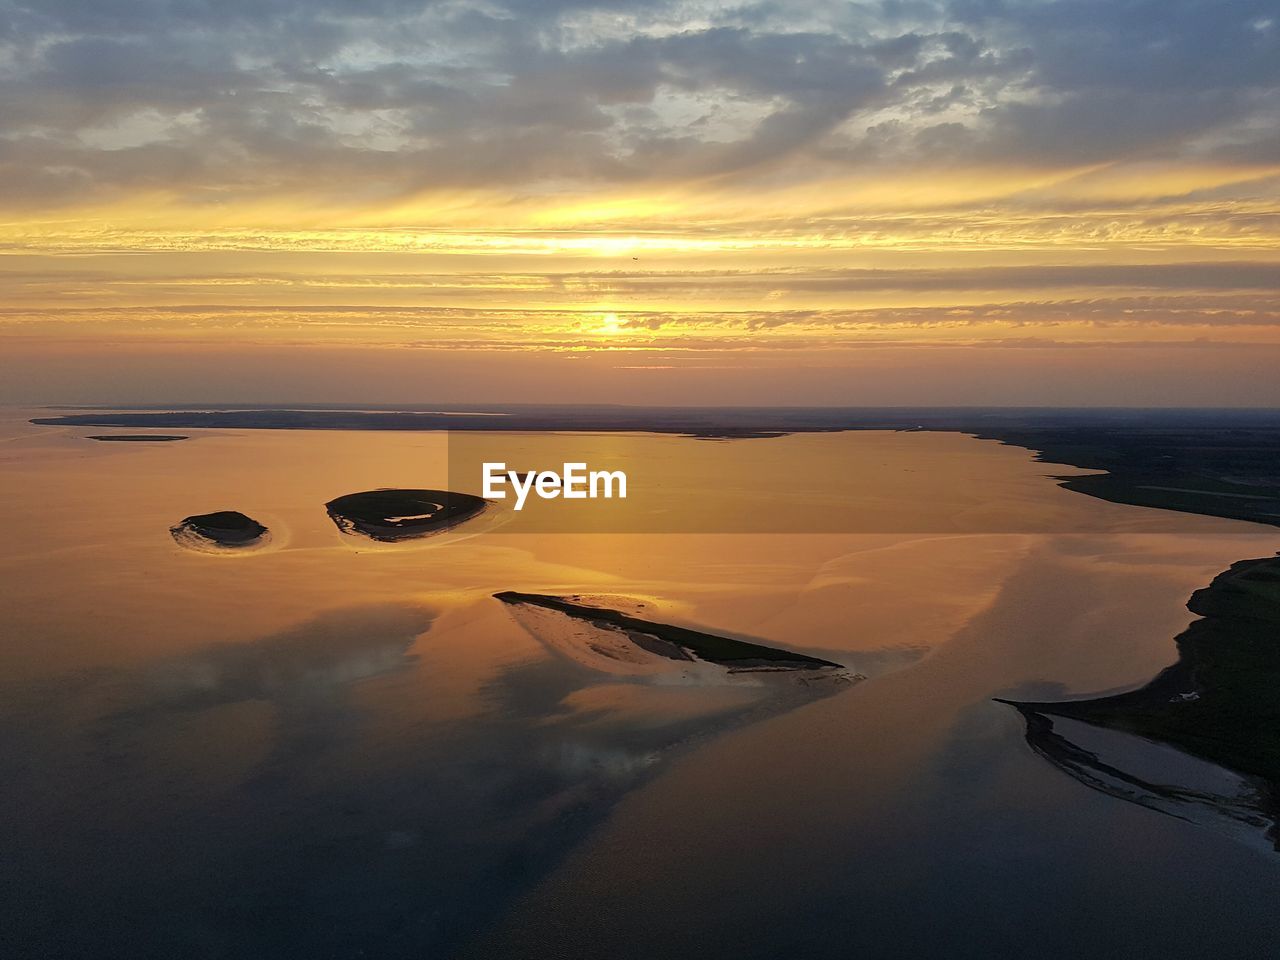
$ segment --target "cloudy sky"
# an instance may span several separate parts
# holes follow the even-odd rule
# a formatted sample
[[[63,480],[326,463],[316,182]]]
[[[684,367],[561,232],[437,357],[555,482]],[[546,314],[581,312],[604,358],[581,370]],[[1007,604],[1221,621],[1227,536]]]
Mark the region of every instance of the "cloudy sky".
[[[883,3],[531,0],[474,3],[389,0],[0,0],[0,401],[580,401],[638,402],[1280,404],[1280,4],[1275,0],[887,0]]]

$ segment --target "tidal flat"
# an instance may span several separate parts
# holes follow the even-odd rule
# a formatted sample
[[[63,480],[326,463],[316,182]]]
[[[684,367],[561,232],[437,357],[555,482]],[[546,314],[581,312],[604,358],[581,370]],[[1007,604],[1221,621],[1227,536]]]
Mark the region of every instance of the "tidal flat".
[[[1022,716],[995,698],[1044,704],[1136,689],[1179,657],[1174,641],[1193,619],[1185,601],[1237,561],[1275,553],[1275,531],[1254,524],[1107,502],[1058,485],[1081,471],[1013,447],[952,433],[863,430],[702,443],[693,436],[602,433],[590,442],[640,463],[672,463],[682,485],[752,477],[726,494],[737,510],[774,506],[766,460],[784,458],[793,477],[820,476],[831,461],[861,466],[839,524],[808,533],[514,531],[478,520],[388,546],[338,530],[324,506],[357,490],[454,490],[441,433],[191,428],[192,444],[84,444],[76,427],[31,425],[21,410],[0,426],[0,506],[7,535],[0,553],[0,818],[5,830],[0,935],[12,955],[60,957],[743,957],[1251,957],[1279,939],[1280,855],[1214,828],[1112,796],[1062,772],[1027,745]],[[790,652],[833,665],[855,682],[801,684],[797,675],[621,657],[638,621]],[[168,528],[210,506],[228,505],[271,530],[272,547],[229,561],[178,547]],[[602,628],[559,610],[532,608],[552,620],[523,624],[497,595],[509,590],[619,614]],[[518,433],[504,439],[519,464],[573,460],[573,437]],[[832,509],[825,491],[791,486],[792,506]]]
[[[1179,659],[1146,685],[1132,691],[1095,698],[1047,702],[1010,701],[1026,718],[1028,742],[1041,754],[1073,776],[1114,796],[1196,821],[1215,822],[1246,840],[1280,852],[1280,556],[1239,561],[1189,598],[1187,608],[1200,617],[1175,639]],[[1153,762],[1147,754],[1173,749],[1185,755],[1184,760]],[[1227,788],[1205,785],[1205,771],[1217,768],[1219,772],[1210,782],[1225,783]]]

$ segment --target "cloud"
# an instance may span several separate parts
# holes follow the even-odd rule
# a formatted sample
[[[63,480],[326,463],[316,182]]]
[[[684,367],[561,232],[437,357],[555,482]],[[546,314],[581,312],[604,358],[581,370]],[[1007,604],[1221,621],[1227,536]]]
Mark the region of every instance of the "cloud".
[[[253,0],[0,0],[0,80],[8,90],[0,109],[0,174],[9,185],[3,202],[36,206],[115,198],[143,188],[220,201],[284,190],[333,195],[352,187],[383,197],[479,185],[521,190],[620,182],[776,177],[792,180],[872,166],[925,169],[957,163],[1068,166],[1149,157],[1211,157],[1223,163],[1275,160],[1273,104],[1280,80],[1280,33],[1265,2],[1112,0],[1092,2],[889,2],[861,5],[815,5],[803,15],[766,0],[730,7],[712,3],[496,0],[476,7],[451,0]]]

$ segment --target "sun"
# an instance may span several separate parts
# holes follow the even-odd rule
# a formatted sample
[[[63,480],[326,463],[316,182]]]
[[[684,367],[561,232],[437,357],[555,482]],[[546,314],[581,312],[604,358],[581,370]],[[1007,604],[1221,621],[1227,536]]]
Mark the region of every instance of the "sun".
[[[623,327],[616,313],[605,313],[601,318],[600,326],[597,328],[597,332],[604,335],[616,335],[622,332]]]

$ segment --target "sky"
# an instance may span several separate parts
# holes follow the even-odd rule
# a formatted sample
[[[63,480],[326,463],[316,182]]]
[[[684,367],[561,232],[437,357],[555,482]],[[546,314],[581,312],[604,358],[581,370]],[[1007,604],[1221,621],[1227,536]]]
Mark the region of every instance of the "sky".
[[[599,0],[0,0],[0,402],[557,402],[825,404],[1280,405],[1280,2],[1271,0],[886,0],[882,3]]]

